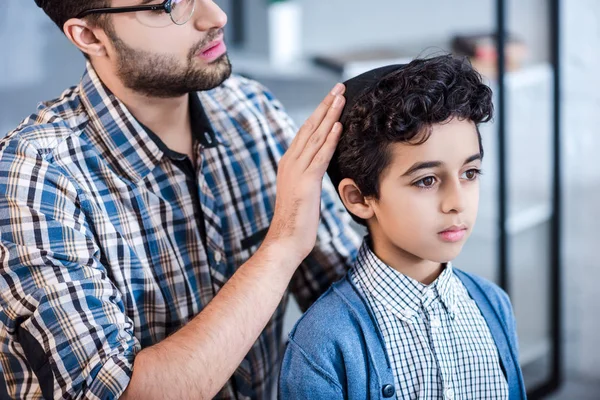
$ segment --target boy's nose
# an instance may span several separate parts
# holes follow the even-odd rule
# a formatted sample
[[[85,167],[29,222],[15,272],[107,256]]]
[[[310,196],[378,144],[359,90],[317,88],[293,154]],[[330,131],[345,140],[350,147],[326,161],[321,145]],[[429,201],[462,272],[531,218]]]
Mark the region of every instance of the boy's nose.
[[[443,191],[442,206],[442,211],[445,213],[460,213],[464,211],[465,205],[464,197],[463,188],[459,180],[453,181],[447,184]]]

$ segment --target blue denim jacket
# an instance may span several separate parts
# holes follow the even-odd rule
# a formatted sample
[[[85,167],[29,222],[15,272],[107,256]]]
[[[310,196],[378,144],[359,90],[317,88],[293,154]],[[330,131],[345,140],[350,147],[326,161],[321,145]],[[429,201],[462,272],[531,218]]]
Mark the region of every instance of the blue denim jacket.
[[[290,333],[289,342],[282,365],[279,384],[279,399],[396,399],[393,373],[380,330],[366,300],[347,276],[332,286],[305,314]],[[459,277],[478,306],[487,323],[496,344],[509,387],[509,400],[527,399],[519,362],[515,321],[508,295],[494,284],[479,277],[466,273],[455,268],[455,274]]]

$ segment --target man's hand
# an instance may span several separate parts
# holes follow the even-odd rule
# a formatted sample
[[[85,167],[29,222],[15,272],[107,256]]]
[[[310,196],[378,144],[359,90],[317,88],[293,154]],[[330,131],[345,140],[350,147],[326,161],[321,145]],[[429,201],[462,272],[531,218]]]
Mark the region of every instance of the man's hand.
[[[185,326],[158,344],[144,349],[136,355],[132,378],[122,399],[210,399],[216,395],[238,367],[278,307],[295,271],[315,245],[320,213],[322,179],[339,140],[341,125],[338,121],[345,101],[342,95],[345,89],[340,83],[326,98],[302,127],[279,164],[275,212],[271,226],[263,244],[251,258],[238,269],[207,306]]]
[[[341,125],[338,121],[345,103],[343,95],[345,87],[338,83],[303,125],[280,161],[278,168],[276,202],[274,214],[264,245],[269,246],[274,244],[284,247],[288,255],[299,263],[308,255],[315,245],[320,213],[320,207],[323,176],[335,151],[342,129]]]

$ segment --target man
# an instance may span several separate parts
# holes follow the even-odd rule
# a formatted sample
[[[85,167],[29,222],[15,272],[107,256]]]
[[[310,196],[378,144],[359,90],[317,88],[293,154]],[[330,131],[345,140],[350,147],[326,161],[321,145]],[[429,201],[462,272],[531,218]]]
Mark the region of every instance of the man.
[[[210,0],[35,0],[89,60],[80,84],[45,104],[0,142],[0,336],[2,376],[0,398],[170,398],[269,399],[282,352],[281,331],[288,286],[304,309],[345,272],[356,254],[358,241],[334,202],[335,194],[329,184],[322,189],[322,179],[340,134],[339,116],[344,104],[343,85],[337,85],[293,138],[296,132],[281,106],[260,84],[232,75],[222,35],[227,16]]]

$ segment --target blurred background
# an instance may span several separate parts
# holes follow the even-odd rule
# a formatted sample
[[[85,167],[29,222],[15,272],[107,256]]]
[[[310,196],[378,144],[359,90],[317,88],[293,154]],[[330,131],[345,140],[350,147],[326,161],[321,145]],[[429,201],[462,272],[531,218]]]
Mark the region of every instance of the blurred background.
[[[521,361],[530,398],[561,399],[600,399],[600,347],[597,336],[600,331],[600,272],[595,251],[600,247],[600,234],[594,223],[600,223],[600,73],[600,0],[372,0],[368,2],[356,0],[222,0],[216,2],[230,15],[226,35],[235,72],[260,80],[278,96],[296,122],[300,125],[334,83],[380,65],[406,61],[416,57],[450,52],[468,56],[494,90],[497,114],[493,122],[481,127],[486,153],[479,220],[474,233],[455,265],[495,281],[507,290],[513,301],[519,330]],[[0,0],[0,136],[4,135],[35,109],[37,102],[57,97],[65,88],[78,84],[85,60],[31,0]],[[286,330],[291,329],[300,312],[292,302],[287,317]]]

